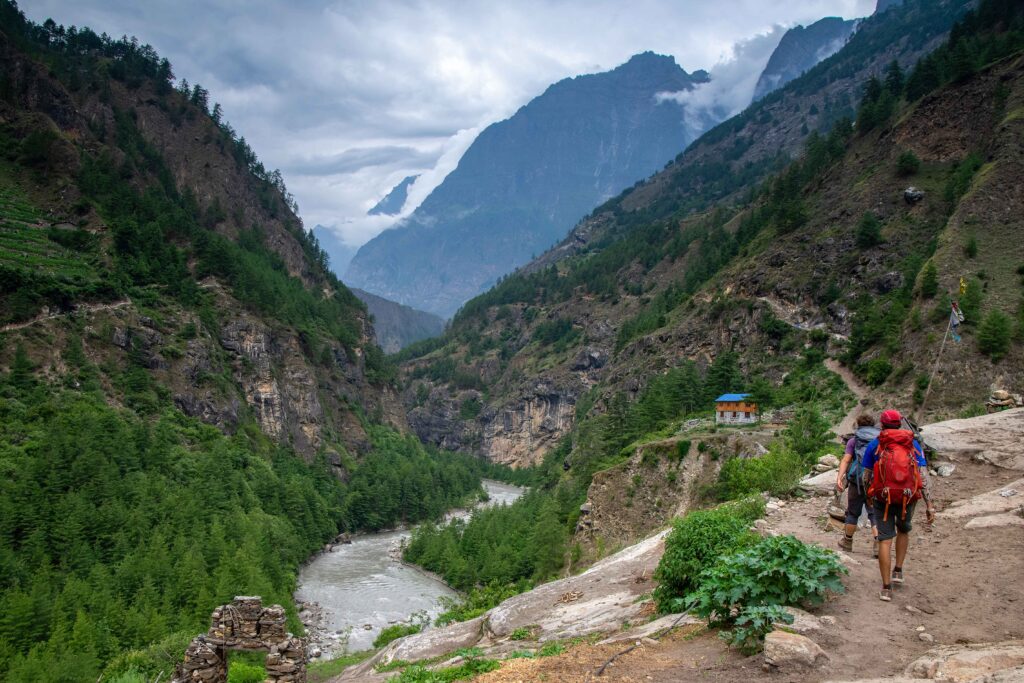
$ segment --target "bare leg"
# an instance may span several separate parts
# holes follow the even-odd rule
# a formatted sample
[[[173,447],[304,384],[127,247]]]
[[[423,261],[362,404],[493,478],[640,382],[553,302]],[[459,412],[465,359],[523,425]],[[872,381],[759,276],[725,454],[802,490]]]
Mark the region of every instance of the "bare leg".
[[[888,539],[879,541],[879,551],[878,558],[879,566],[883,587],[891,585],[891,551],[892,539]]]
[[[899,531],[896,537],[895,566],[902,568],[907,553],[909,542],[909,534],[908,534]]]
[[[845,532],[846,536],[851,537],[853,536],[857,529],[857,524],[845,524]]]

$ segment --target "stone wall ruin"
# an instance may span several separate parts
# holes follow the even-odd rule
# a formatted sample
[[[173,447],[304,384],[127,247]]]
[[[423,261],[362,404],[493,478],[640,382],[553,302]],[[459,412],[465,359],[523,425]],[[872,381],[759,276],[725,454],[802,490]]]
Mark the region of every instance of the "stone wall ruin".
[[[207,633],[196,636],[186,650],[183,661],[177,665],[172,683],[226,683],[228,672],[228,652],[232,650],[241,651],[267,651],[265,663],[268,681],[279,683],[306,683],[306,642],[285,631],[285,609],[278,604],[263,608],[260,596],[236,596],[232,603],[215,608],[211,616],[211,625]]]

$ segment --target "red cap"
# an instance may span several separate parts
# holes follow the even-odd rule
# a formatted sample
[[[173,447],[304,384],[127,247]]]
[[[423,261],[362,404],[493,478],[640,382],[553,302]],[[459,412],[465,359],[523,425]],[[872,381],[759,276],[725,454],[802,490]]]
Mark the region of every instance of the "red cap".
[[[902,420],[902,416],[899,411],[893,409],[889,409],[882,412],[880,417],[880,421],[883,426],[900,426]]]

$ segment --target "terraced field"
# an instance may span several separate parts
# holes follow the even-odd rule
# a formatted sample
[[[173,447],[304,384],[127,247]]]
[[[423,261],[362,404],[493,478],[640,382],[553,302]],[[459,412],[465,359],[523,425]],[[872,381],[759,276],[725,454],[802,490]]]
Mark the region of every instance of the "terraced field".
[[[8,188],[0,188],[0,266],[26,269],[39,274],[77,283],[81,283],[98,279],[97,269],[83,255],[61,245],[50,237],[51,228],[40,212],[15,191]]]

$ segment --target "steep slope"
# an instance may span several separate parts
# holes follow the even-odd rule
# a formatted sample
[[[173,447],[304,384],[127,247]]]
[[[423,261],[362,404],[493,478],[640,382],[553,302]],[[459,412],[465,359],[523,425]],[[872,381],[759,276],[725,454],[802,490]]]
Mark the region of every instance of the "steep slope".
[[[795,282],[835,304],[852,284],[846,276],[830,288],[828,279],[806,275],[820,272],[821,253],[801,250],[790,231],[797,227],[853,231],[864,212],[876,209],[877,197],[863,194],[863,178],[847,177],[831,184],[830,202],[853,202],[847,213],[836,214],[827,202],[802,205],[791,196],[840,158],[899,154],[893,146],[856,139],[865,148],[848,154],[849,134],[841,129],[827,139],[815,138],[811,163],[767,187],[771,208],[749,211],[751,191],[766,174],[784,165],[787,151],[796,154],[808,128],[829,127],[842,113],[852,113],[869,75],[881,72],[895,58],[910,64],[940,42],[965,4],[911,2],[878,18],[868,18],[839,53],[700,138],[667,169],[594,211],[561,244],[462,309],[445,338],[414,352],[404,371],[413,382],[406,396],[410,425],[425,440],[448,447],[477,449],[498,461],[524,464],[541,460],[593,404],[595,398],[623,390],[632,397],[654,376],[688,357],[704,367],[723,352],[735,347],[750,378],[765,370],[777,382],[786,372],[798,342],[777,319],[808,329],[819,320],[819,305],[787,291],[717,289],[704,284],[730,262],[755,250],[776,253],[768,262],[744,261],[743,272],[768,273],[789,265]],[[902,188],[890,165],[854,164],[889,184],[886,206],[900,206]],[[876,267],[896,271],[907,253],[878,250]],[[927,202],[934,231],[945,223],[945,202]],[[954,161],[945,156],[933,182],[941,186]],[[856,288],[876,277],[874,269],[860,269]],[[923,249],[935,232],[913,238],[914,249]],[[481,403],[476,413],[460,409],[467,401]],[[968,127],[979,136],[980,119]],[[821,192],[815,184],[800,192]],[[777,226],[758,236],[764,224]],[[842,241],[835,248],[851,254]]]
[[[785,85],[839,50],[854,31],[857,24],[857,20],[844,20],[838,17],[826,17],[806,27],[799,25],[788,30],[772,54],[756,85],[753,97],[755,101]]]
[[[448,317],[464,302],[557,241],[589,209],[661,167],[701,131],[688,128],[678,103],[656,99],[657,93],[685,91],[706,80],[706,73],[687,74],[670,58],[644,52],[611,72],[570,78],[555,84],[508,119],[488,127],[471,145],[457,167],[404,223],[379,235],[361,248],[346,274],[346,281],[380,296]]]
[[[359,289],[353,288],[353,293],[366,304],[373,321],[379,345],[385,353],[392,354],[413,343],[425,339],[438,336],[444,331],[445,321],[437,316],[402,305],[374,295]]]
[[[368,211],[368,215],[398,215],[401,211],[407,199],[409,187],[414,183],[419,176],[414,174],[413,176],[407,176],[373,207]]]

